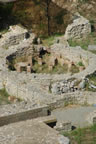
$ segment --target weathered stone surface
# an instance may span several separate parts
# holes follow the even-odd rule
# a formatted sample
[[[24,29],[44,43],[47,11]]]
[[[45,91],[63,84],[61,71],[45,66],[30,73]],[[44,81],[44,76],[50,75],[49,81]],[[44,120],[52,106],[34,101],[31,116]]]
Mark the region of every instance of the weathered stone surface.
[[[34,40],[36,37],[36,35],[34,34],[29,34],[27,29],[24,28],[17,25],[13,26],[10,26],[10,27],[7,33],[3,34],[0,40],[1,45],[6,49],[8,49],[8,47],[15,45],[21,44],[19,43],[21,42],[29,38],[29,40],[31,36],[31,42],[34,42]]]
[[[57,122],[55,127],[54,128],[58,131],[62,131],[63,132],[67,131],[71,131],[71,122]]]
[[[82,80],[79,85],[78,87],[81,89],[84,89],[86,85],[86,80]]]
[[[67,40],[72,39],[78,39],[86,37],[91,31],[91,25],[87,19],[82,16],[78,15],[77,15],[75,19],[74,19],[72,24],[69,24],[66,30],[64,38],[65,37]]]
[[[39,120],[35,120],[36,119],[32,120],[29,120],[17,123],[7,125],[7,126],[0,127],[0,144],[69,144],[69,139],[63,136],[59,135],[59,133],[42,122],[39,122]]]
[[[26,55],[29,56],[33,53],[33,49],[35,49],[39,54],[42,49],[46,51],[47,48],[41,45],[33,45],[32,43],[32,39],[31,37],[14,46],[9,47],[9,49],[3,49],[1,46],[0,53],[0,70],[1,68],[0,75],[0,86],[1,88],[5,86],[6,89],[10,95],[18,97],[26,101],[29,101],[37,105],[49,104],[52,109],[58,107],[62,106],[61,107],[65,105],[65,103],[77,102],[82,104],[83,103],[87,101],[90,104],[96,103],[95,94],[90,92],[84,92],[76,91],[77,87],[75,86],[74,85],[74,80],[71,84],[68,80],[71,78],[74,78],[78,80],[82,80],[82,78],[85,78],[89,73],[89,75],[93,73],[96,69],[96,56],[93,54],[87,51],[87,52],[80,48],[81,47],[76,47],[72,48],[67,45],[66,46],[62,43],[52,45],[50,49],[47,49],[52,52],[53,56],[56,55],[56,58],[58,58],[58,60],[67,58],[66,59],[66,63],[73,62],[76,64],[81,61],[82,61],[85,67],[85,69],[79,73],[72,75],[70,73],[66,74],[52,74],[54,75],[48,74],[43,74],[29,73],[21,72],[23,73],[18,73],[15,71],[9,71],[6,64],[6,57],[10,59],[15,57],[18,56],[18,57]],[[58,83],[59,81],[59,88],[55,89],[54,87],[54,89],[55,93],[51,93],[49,93],[50,88],[50,84],[52,85],[56,83],[55,87],[58,87],[57,81]],[[62,86],[64,81],[68,81],[64,85],[66,86]],[[30,63],[32,64],[32,58]],[[54,94],[59,93],[56,95]],[[75,91],[74,93],[72,92]]]
[[[21,41],[25,39],[26,39],[26,35],[28,32],[26,29],[22,28],[21,27],[16,25],[17,26],[10,26],[9,32],[4,34],[3,37],[4,42],[3,40],[3,46],[6,47],[6,46],[9,47],[9,46],[19,44],[20,42]]]
[[[70,141],[67,137],[61,136],[57,139],[59,139],[60,144],[70,144]]]
[[[87,117],[87,121],[91,124],[96,124],[96,111],[94,111],[90,113]]]
[[[96,51],[96,45],[89,45],[88,48],[88,50],[92,51]]]

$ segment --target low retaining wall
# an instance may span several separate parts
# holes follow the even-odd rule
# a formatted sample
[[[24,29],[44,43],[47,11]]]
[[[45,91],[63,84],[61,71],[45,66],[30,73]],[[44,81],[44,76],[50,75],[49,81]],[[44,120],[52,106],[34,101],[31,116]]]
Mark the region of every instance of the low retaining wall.
[[[48,104],[50,111],[56,109],[57,108],[61,108],[66,106],[70,104],[75,104],[79,105],[77,104],[84,105],[92,105],[96,104],[96,92],[80,91],[82,92],[77,91],[79,92],[70,93],[65,95],[61,98],[55,101],[53,101],[53,102]]]
[[[6,115],[2,116],[0,116],[0,126],[6,125],[12,123],[26,120],[35,118],[45,116],[49,115],[48,114],[48,107],[46,106],[42,107],[36,108],[30,110],[26,110],[22,112],[18,112],[17,110],[17,113],[13,114]],[[6,114],[7,112],[9,110],[6,110]]]
[[[73,93],[67,94],[63,96],[57,100],[55,100],[44,106],[37,107],[37,106],[35,107],[31,105],[33,104],[28,103],[25,105],[24,105],[21,103],[19,107],[18,105],[14,107],[13,105],[1,106],[0,109],[0,126],[7,125],[7,124],[17,122],[26,120],[40,117],[47,116],[52,113],[51,112],[52,110],[58,108],[62,108],[68,105],[69,104],[80,104],[85,105],[92,104],[90,105],[95,104],[96,104],[96,97],[95,95],[96,93],[86,92],[76,92],[78,93]]]

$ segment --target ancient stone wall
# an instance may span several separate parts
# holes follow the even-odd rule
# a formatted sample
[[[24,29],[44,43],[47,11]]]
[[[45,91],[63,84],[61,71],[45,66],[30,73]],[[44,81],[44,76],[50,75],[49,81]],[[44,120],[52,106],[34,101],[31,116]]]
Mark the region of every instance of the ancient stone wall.
[[[17,110],[16,112],[16,106],[15,109],[15,114],[13,109],[12,111],[12,106],[10,110],[10,105],[9,108],[8,112],[7,110],[5,107],[6,112],[5,110],[5,116],[3,113],[3,116],[0,116],[0,126],[6,125],[12,123],[20,121],[22,121],[35,118],[45,116],[49,115],[48,114],[48,107],[46,106],[34,108],[30,108],[30,104],[29,107],[26,109],[22,109],[24,110],[19,109],[19,111]],[[25,105],[21,104],[21,108],[22,107]],[[13,104],[13,108],[14,110],[14,106]],[[10,112],[8,113],[9,110]],[[13,110],[13,114],[12,112]],[[4,107],[3,108],[4,110]]]
[[[76,39],[85,38],[87,36],[89,36],[87,35],[91,33],[91,24],[90,24],[88,19],[87,21],[87,19],[83,17],[78,14],[76,15],[78,16],[74,16],[74,19],[72,24],[69,24],[65,32],[65,37],[67,40],[72,39]]]
[[[6,49],[10,46],[19,44],[19,43],[25,39],[27,39],[28,31],[25,29],[19,26],[10,26],[9,32],[2,35],[2,36],[0,40],[2,44],[2,46],[6,48]],[[2,42],[2,38],[3,36],[3,40]]]
[[[35,118],[39,117],[46,116],[48,115],[48,111],[49,111],[53,110],[57,108],[61,108],[68,105],[69,104],[83,104],[81,105],[90,104],[96,104],[96,101],[95,94],[91,95],[91,93],[85,92],[75,92],[77,93],[73,93],[67,94],[63,96],[61,97],[63,98],[58,98],[58,100],[55,100],[47,105],[48,106],[42,106],[42,107],[40,106],[38,107],[30,105],[32,103],[28,103],[24,105],[23,103],[15,105],[6,105],[2,107],[0,107],[0,126],[6,125],[7,124],[16,122],[21,121],[22,121]]]

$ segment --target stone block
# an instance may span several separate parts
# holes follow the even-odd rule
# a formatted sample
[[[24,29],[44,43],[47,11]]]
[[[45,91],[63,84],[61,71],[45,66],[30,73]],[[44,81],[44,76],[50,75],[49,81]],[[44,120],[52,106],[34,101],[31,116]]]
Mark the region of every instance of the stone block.
[[[59,62],[61,66],[64,66],[65,62],[64,59],[59,59]]]
[[[49,65],[54,66],[58,64],[58,59],[52,56],[49,61]]]
[[[27,68],[27,72],[30,73],[32,72],[32,69],[30,65],[28,65]]]
[[[68,25],[68,26],[65,33],[65,39],[68,39],[66,40],[71,39],[78,39],[86,37],[90,32],[91,34],[91,25],[88,20],[79,14],[76,14],[74,17],[73,23]]]
[[[29,56],[28,59],[28,66],[30,63],[30,66],[33,66],[32,56]]]
[[[42,58],[38,58],[38,64],[41,65],[43,64]]]
[[[18,72],[27,71],[27,64],[22,62],[18,63],[15,65],[16,72],[17,71]]]
[[[56,126],[54,128],[58,131],[71,131],[71,122],[57,122]]]
[[[48,66],[49,71],[52,71],[53,70],[53,66],[51,65]]]

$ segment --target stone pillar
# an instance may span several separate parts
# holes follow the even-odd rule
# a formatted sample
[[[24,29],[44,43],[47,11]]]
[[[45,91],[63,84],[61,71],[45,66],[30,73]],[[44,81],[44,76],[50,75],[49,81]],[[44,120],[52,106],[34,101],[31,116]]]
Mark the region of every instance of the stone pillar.
[[[22,67],[18,65],[16,68],[17,73],[18,72],[22,72],[21,68]]]
[[[33,65],[32,56],[29,56],[28,59],[28,66],[30,63],[31,68]]]
[[[38,64],[41,65],[43,64],[41,63],[43,63],[41,58],[38,58]]]
[[[30,73],[32,72],[32,69],[30,65],[28,65],[27,68],[27,72]]]

